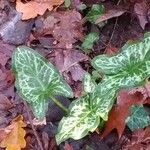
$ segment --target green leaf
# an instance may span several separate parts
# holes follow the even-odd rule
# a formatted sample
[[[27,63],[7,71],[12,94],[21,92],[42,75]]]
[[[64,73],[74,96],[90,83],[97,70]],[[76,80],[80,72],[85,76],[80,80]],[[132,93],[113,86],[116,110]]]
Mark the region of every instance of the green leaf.
[[[148,113],[144,108],[143,105],[135,105],[133,106],[132,106],[131,110],[131,114],[126,120],[128,126],[132,131],[136,129],[143,128],[149,125],[150,125],[150,117]]]
[[[87,20],[93,23],[95,23],[95,22],[100,16],[104,14],[105,9],[103,5],[94,4],[94,6],[93,4],[91,10],[87,13],[86,18]]]
[[[111,109],[114,103],[114,101],[116,97],[117,91],[118,89],[116,85],[116,81],[114,80],[109,80],[109,78],[105,77],[104,78],[101,83],[99,83],[96,87],[94,92],[92,93],[91,98],[92,107],[96,109],[95,114],[96,112],[96,115],[100,116],[103,120],[107,121],[108,120],[108,116],[109,112]]]
[[[84,90],[86,93],[90,93],[94,92],[96,86],[96,82],[95,84],[93,80],[92,82],[91,75],[88,73],[86,73],[84,77],[83,86],[84,84]]]
[[[150,34],[146,34],[143,40],[136,42],[129,42],[122,48],[120,53],[114,56],[100,55],[96,57],[92,60],[92,66],[96,69],[103,73],[107,76],[111,76],[109,77],[114,79],[112,80],[116,80],[118,87],[122,88],[133,87],[141,85],[143,85],[143,84],[145,80],[150,74],[150,36],[147,36]]]
[[[84,40],[81,46],[83,48],[84,52],[89,53],[90,51],[91,48],[92,50],[94,43],[94,42],[98,41],[99,37],[99,34],[95,32],[93,32],[89,33],[88,35],[86,35]]]
[[[99,126],[100,122],[102,123],[108,119],[108,114],[114,102],[114,99],[116,95],[116,90],[112,89],[112,87],[113,83],[109,84],[108,82],[103,82],[96,86],[95,85],[95,90],[91,93],[79,99],[72,102],[69,108],[70,112],[68,116],[63,118],[59,124],[58,133],[56,136],[56,140],[58,144],[59,144],[69,138],[71,138],[76,139],[74,140],[80,139],[86,135],[90,132],[92,132]],[[105,90],[109,88],[110,90],[107,91]],[[100,120],[100,116],[103,119],[103,120]],[[87,77],[89,78],[89,76],[87,73]]]
[[[44,117],[48,107],[48,100],[51,96],[62,95],[68,97],[73,97],[73,93],[71,89],[67,83],[63,79],[56,68],[38,53],[30,48],[23,46],[19,46],[14,52],[12,60],[12,64],[16,77],[16,87],[18,92],[21,97],[29,103],[30,103],[33,109],[35,116],[39,118],[43,118]]]
[[[59,144],[69,138],[73,138],[73,139],[77,140],[83,137],[89,133],[89,131],[92,132],[96,129],[100,122],[100,117],[96,115],[95,116],[94,110],[91,106],[89,101],[89,97],[88,95],[85,97],[83,97],[80,99],[73,101],[71,105],[70,106],[70,112],[68,116],[63,118],[59,124],[58,131],[56,138],[57,144]]]
[[[79,139],[86,135],[95,128],[99,125],[94,123],[97,120],[101,118],[105,121],[107,121],[109,112],[113,105],[117,95],[118,91],[123,88],[131,87],[135,87],[139,85],[143,85],[145,80],[150,74],[150,33],[147,33],[142,41],[134,42],[129,42],[122,48],[121,52],[114,56],[101,55],[96,57],[92,60],[92,64],[95,69],[104,74],[101,82],[96,86],[94,91],[88,94],[86,100],[84,97],[77,101],[73,102],[73,107],[70,108],[72,113],[67,117],[63,118],[59,126],[59,132],[56,137],[59,143],[69,138]],[[88,122],[89,115],[93,116],[89,116],[93,119],[93,124]],[[90,91],[89,84],[90,79],[91,78],[87,79],[88,87],[86,91]],[[82,112],[84,108],[85,112],[89,112],[89,114],[87,115]],[[92,130],[89,128],[88,124],[92,125]],[[77,122],[83,122],[78,126]],[[84,116],[84,118],[81,114],[84,114]],[[68,127],[70,123],[70,129]],[[80,131],[84,131],[83,133]],[[82,129],[79,128],[82,127]]]

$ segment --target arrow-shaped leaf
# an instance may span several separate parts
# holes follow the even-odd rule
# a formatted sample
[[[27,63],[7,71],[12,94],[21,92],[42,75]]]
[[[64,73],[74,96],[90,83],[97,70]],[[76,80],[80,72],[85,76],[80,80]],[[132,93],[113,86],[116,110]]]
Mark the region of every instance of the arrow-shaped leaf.
[[[57,133],[56,138],[57,144],[59,144],[69,138],[71,138],[76,139],[76,140],[81,138],[88,134],[89,131],[93,132],[96,129],[100,122],[100,117],[96,115],[95,116],[94,110],[90,105],[89,98],[88,94],[86,97],[83,97],[80,99],[73,101],[71,105],[70,106],[70,112],[68,116],[63,118],[59,124],[58,131],[58,135]]]
[[[90,131],[92,132],[98,125],[98,121],[100,116],[103,120],[108,120],[108,114],[114,103],[117,94],[120,89],[130,87],[134,87],[139,85],[143,85],[145,80],[150,74],[150,33],[147,33],[142,41],[131,43],[128,42],[122,49],[120,53],[114,56],[101,55],[94,58],[92,62],[93,67],[104,74],[102,81],[96,86],[94,91],[88,95],[88,101],[83,98],[79,100],[72,103],[70,109],[71,110],[69,115],[61,120],[58,133],[56,137],[58,143],[59,143],[69,138],[79,139],[86,135]],[[92,122],[89,121],[90,118],[92,118]]]
[[[73,93],[70,87],[69,86],[63,79],[56,68],[38,53],[30,48],[23,46],[21,46],[16,49],[13,55],[12,63],[13,65],[13,69],[16,75],[16,87],[20,96],[29,103],[30,103],[36,116],[36,117],[40,118],[44,117],[48,107],[48,100],[51,96],[62,95],[68,97],[72,97]]]

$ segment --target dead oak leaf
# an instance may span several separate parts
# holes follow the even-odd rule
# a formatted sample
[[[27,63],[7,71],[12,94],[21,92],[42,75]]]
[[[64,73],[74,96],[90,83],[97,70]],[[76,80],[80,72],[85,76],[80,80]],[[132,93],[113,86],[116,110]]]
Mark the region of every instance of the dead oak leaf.
[[[48,9],[50,11],[52,10],[54,6],[60,5],[65,1],[63,0],[54,0],[46,1],[42,0],[38,1],[37,0],[33,1],[30,1],[26,3],[22,3],[21,0],[17,0],[16,3],[16,9],[18,12],[22,12],[23,13],[22,18],[22,20],[26,20],[29,19],[34,18],[38,15],[43,15],[46,10]]]
[[[5,135],[7,136],[3,136],[6,137],[1,141],[0,146],[1,148],[5,148],[6,146],[6,150],[21,150],[22,147],[23,149],[26,145],[26,142],[24,138],[26,133],[24,129],[22,128],[25,127],[26,127],[26,125],[23,121],[23,116],[19,115],[19,116],[12,120],[11,125],[5,128],[4,131],[9,134]]]
[[[117,99],[117,103],[116,106],[114,106],[110,112],[108,120],[106,123],[106,124],[102,137],[103,137],[109,134],[113,129],[117,129],[117,130],[119,137],[120,138],[125,128],[125,121],[128,116],[130,111],[130,107],[133,105],[137,104],[141,104],[150,103],[149,99],[143,99],[143,95],[141,93],[137,92],[133,94],[131,94],[130,90],[121,90],[118,95]]]

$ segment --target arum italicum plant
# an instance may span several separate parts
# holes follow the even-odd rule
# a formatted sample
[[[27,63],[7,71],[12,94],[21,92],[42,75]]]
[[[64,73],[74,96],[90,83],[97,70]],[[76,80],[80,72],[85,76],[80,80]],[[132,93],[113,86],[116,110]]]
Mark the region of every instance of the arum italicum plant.
[[[68,97],[73,97],[73,93],[70,87],[69,86],[59,73],[57,69],[55,67],[39,54],[35,51],[30,48],[23,46],[19,46],[15,51],[13,55],[12,62],[12,66],[16,76],[16,81],[15,85],[20,96],[30,104],[32,108],[34,115],[38,118],[43,118],[45,115],[48,109],[48,99],[52,100],[60,107],[64,110],[67,111],[67,109],[54,97],[57,95],[62,95]]]
[[[125,88],[130,88],[139,86],[144,85],[145,81],[150,75],[150,33],[146,33],[142,41],[133,42],[129,42],[124,45],[121,49],[119,53],[113,56],[103,55],[96,56],[91,62],[93,67],[101,73],[103,73],[103,78],[100,83],[96,84],[91,78],[90,74],[86,74],[84,81],[84,89],[86,93],[85,95],[78,99],[73,101],[69,107],[69,111],[67,116],[63,117],[59,124],[58,131],[56,138],[57,143],[59,144],[69,138],[72,138],[76,140],[86,136],[89,132],[93,132],[101,124],[108,119],[108,114],[114,103],[119,90]],[[54,100],[60,107],[65,108],[55,98],[56,95],[63,95],[67,97],[72,97],[73,93],[71,89],[68,85],[62,78],[55,67],[51,64],[46,61],[43,57],[33,50],[29,48],[25,47],[19,47],[14,51],[13,62],[13,67],[16,74],[16,86],[20,96],[30,104],[34,113],[36,117],[40,118],[44,117],[46,112],[48,108],[48,99]]]

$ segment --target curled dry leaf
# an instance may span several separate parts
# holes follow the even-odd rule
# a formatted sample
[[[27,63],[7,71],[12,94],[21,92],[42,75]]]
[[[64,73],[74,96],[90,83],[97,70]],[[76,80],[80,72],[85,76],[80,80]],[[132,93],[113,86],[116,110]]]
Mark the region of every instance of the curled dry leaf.
[[[126,12],[125,10],[117,9],[111,9],[109,10],[104,14],[99,17],[96,21],[95,23],[98,24],[109,19],[120,16]]]
[[[22,18],[22,20],[26,20],[29,19],[34,18],[38,15],[43,15],[46,10],[48,9],[50,11],[52,10],[54,6],[60,5],[65,1],[63,0],[49,0],[51,1],[38,0],[30,1],[26,3],[21,2],[21,0],[17,0],[16,3],[16,9],[18,12],[22,12],[23,13]]]
[[[5,146],[7,150],[21,150],[22,147],[23,149],[26,145],[26,142],[24,138],[26,133],[24,129],[22,128],[25,127],[26,127],[26,125],[23,121],[23,116],[19,115],[19,116],[12,120],[11,125],[5,128],[4,131],[7,135],[5,135],[3,140],[1,141],[0,146],[1,148],[5,148]]]

